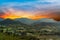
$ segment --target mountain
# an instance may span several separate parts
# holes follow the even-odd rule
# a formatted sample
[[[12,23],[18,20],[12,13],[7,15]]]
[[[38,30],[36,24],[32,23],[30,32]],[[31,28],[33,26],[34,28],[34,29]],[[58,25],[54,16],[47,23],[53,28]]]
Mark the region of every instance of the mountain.
[[[4,23],[8,24],[6,23],[10,24],[8,23],[13,24],[18,23],[16,24],[21,23],[29,25],[36,24],[42,22],[58,22],[52,19],[45,18],[37,20],[34,20],[26,18],[18,18],[14,20],[8,19],[4,19],[0,18],[0,21],[2,21],[4,25]]]
[[[0,21],[3,21],[5,19],[0,18]]]
[[[4,20],[0,22],[0,24],[7,25],[11,25],[9,24],[14,25],[19,25],[17,24],[21,25],[25,25],[24,24],[18,21],[13,20],[9,19],[4,19]]]
[[[41,22],[39,23],[33,24],[34,27],[36,27],[36,29],[41,31],[44,30],[42,31],[47,31],[50,32],[48,31],[53,32],[60,32],[59,29],[60,31],[60,23],[56,22],[55,23],[53,22]]]
[[[25,24],[30,25],[34,23],[46,22],[57,22],[55,20],[46,18],[41,19],[37,20],[34,20],[26,18],[17,18],[19,19],[15,19],[15,20]]]
[[[58,22],[54,20],[52,20],[54,19],[43,18],[36,21],[41,22]]]
[[[1,21],[0,20],[0,25],[3,24],[3,25],[12,26],[12,27],[15,26],[20,27],[33,28],[37,30],[43,29],[47,29],[55,31],[53,30],[57,31],[55,30],[59,31],[60,29],[60,22],[58,22],[52,19],[48,19],[46,18],[37,20],[33,20],[25,18],[20,18],[18,19],[13,20],[11,19],[5,19]]]
[[[19,19],[15,19],[15,20],[25,24],[30,25],[36,21],[31,19],[25,18],[17,18]]]
[[[58,22],[52,19],[43,18],[43,19],[38,20],[32,24],[33,26],[40,27],[40,28],[43,27],[52,27],[50,28],[55,27],[59,27],[60,26],[60,22]]]
[[[47,18],[40,19],[33,23],[32,26],[36,27],[37,30],[45,30],[46,32],[47,30],[56,32],[60,30],[60,22],[58,22],[52,19],[47,19]],[[46,29],[48,29],[46,30]]]

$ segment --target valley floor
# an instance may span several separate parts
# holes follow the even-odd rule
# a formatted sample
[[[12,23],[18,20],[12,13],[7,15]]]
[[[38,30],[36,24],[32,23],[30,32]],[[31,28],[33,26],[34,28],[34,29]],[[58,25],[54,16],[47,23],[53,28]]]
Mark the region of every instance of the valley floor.
[[[56,40],[60,40],[60,36],[51,36],[53,35],[49,36],[42,36],[35,38],[36,37],[26,36],[20,36],[11,34],[11,35],[6,34],[2,33],[0,33],[0,40]],[[39,38],[40,39],[38,39],[38,38]]]

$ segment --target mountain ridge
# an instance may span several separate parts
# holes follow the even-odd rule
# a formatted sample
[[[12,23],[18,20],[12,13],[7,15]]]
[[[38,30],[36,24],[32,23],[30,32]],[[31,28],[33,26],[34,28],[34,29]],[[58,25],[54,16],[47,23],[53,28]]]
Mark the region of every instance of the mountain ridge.
[[[46,22],[50,22],[48,23],[52,22],[50,23],[55,22],[59,22],[52,19],[44,18],[36,20],[34,20],[26,18],[18,18],[13,20],[8,18],[9,19],[0,19],[0,23],[2,21],[8,20],[12,21],[16,21],[20,22],[24,24],[30,25],[34,23]]]

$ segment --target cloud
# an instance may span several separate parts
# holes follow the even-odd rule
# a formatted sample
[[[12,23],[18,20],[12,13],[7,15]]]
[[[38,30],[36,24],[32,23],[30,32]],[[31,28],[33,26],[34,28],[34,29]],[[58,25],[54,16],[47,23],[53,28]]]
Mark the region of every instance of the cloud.
[[[27,10],[32,11],[42,10],[43,8],[43,10],[48,8],[49,10],[49,7],[54,7],[52,6],[60,5],[59,0],[36,0],[34,1],[21,2],[11,2],[3,3],[2,6],[4,8],[13,8],[22,10],[26,10],[29,11]]]
[[[11,8],[15,10],[27,11],[28,12],[35,12],[33,14],[38,11],[43,11],[50,10],[54,9],[52,10],[59,9],[60,9],[60,4],[59,0],[38,0],[32,1],[28,1],[24,0],[27,2],[16,2],[18,1],[10,2],[5,2],[1,4],[3,5],[0,5],[0,9],[6,10],[4,9],[9,10]]]
[[[50,13],[49,16],[50,14],[50,18],[52,18],[58,21],[60,21],[60,9],[59,11],[55,11]]]
[[[5,2],[1,4],[3,5],[0,5],[0,9],[5,10],[3,11],[7,11],[11,8],[15,10],[20,11],[32,12],[33,15],[37,14],[35,12],[41,11],[52,10],[56,10],[60,9],[60,4],[59,0],[34,0],[36,1],[32,1],[20,2]],[[40,12],[40,14],[41,14],[41,13]]]
[[[37,1],[48,2],[59,2],[60,0],[39,0]]]

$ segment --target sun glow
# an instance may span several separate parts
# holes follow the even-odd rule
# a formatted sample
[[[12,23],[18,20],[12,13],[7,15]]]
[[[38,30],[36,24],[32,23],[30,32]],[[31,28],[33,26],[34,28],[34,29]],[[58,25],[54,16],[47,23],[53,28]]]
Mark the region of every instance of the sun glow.
[[[6,13],[4,15],[0,16],[0,18],[4,18],[5,19],[10,18],[10,19],[23,18],[27,18],[35,20],[43,18],[48,18],[48,16],[44,15],[36,14],[38,15],[33,15],[33,13],[24,11],[19,11],[18,9],[18,11],[13,9],[9,9],[8,12],[4,11]]]

